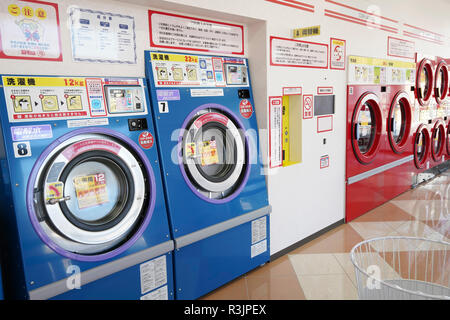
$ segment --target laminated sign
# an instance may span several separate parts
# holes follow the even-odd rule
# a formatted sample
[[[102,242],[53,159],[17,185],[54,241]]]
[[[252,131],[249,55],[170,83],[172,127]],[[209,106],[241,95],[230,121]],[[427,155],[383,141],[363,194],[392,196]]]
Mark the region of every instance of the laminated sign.
[[[73,179],[73,183],[75,188],[78,205],[79,209],[83,209],[87,208],[101,205],[108,202],[108,196],[107,192],[105,174],[103,173],[99,173],[91,175],[83,176],[78,176]]]
[[[210,140],[212,141],[203,141],[201,162],[202,166],[206,166],[214,164],[217,164],[219,161],[217,150],[216,141],[214,140]]]
[[[62,61],[62,56],[60,38],[58,6],[56,3],[26,0],[2,0],[0,3],[0,58],[21,59],[43,60]]]

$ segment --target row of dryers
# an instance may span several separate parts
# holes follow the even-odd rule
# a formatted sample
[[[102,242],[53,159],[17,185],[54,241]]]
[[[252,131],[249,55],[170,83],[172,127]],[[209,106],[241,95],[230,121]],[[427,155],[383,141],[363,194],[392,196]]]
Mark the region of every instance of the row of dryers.
[[[3,277],[6,299],[195,299],[269,260],[269,206],[265,179],[259,157],[258,133],[247,59],[151,51],[145,53],[147,79],[124,77],[85,77],[10,75],[1,76],[0,106],[1,128],[1,221]]]
[[[450,159],[450,97],[448,64],[450,60],[437,57],[424,58],[416,55],[415,82],[392,85],[348,85],[347,100],[346,192],[346,221],[350,221],[406,191],[413,185],[417,174],[441,164]]]

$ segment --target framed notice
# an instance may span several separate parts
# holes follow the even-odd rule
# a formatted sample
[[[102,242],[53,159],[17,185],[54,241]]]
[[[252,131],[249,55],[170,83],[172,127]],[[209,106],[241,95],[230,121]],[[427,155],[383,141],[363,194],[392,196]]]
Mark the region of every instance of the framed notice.
[[[405,40],[389,36],[388,35],[387,54],[389,56],[411,59],[414,60],[415,58],[415,43],[412,41]]]
[[[283,97],[278,96],[274,97],[269,97],[269,162],[269,167],[274,168],[282,166],[282,116],[283,111],[282,98]]]
[[[78,8],[79,7],[73,7],[70,12],[72,51],[73,61],[99,62],[131,64],[136,64],[137,61],[136,48],[135,22],[133,17],[124,15]]]
[[[150,46],[160,48],[193,50],[196,51],[244,55],[244,27],[241,25],[232,24],[168,13],[149,10],[148,12],[150,29]]]
[[[62,56],[60,34],[60,26],[58,9],[58,5],[54,3],[31,0],[2,0],[0,3],[0,58],[17,59],[62,61]]]
[[[310,42],[283,38],[271,36],[270,39],[270,64],[273,66],[300,67],[311,68],[317,68],[328,69],[328,44]]]
[[[345,70],[346,50],[346,41],[341,39],[331,38],[330,39],[330,69],[339,70]]]

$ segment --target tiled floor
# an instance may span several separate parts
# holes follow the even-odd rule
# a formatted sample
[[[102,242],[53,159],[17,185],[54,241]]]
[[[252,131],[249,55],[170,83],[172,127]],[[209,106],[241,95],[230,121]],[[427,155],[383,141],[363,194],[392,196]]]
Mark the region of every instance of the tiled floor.
[[[376,237],[391,236],[415,236],[450,242],[450,171],[447,171],[429,182],[405,193],[347,224],[342,225],[277,259],[239,278],[207,295],[201,299],[254,300],[291,300],[314,299],[358,299],[356,279],[353,265],[350,260],[350,250],[359,242]],[[387,260],[380,260],[378,264],[383,265],[383,270],[393,274],[396,273],[386,261],[393,262]],[[448,270],[446,270],[446,279],[448,279]],[[445,259],[450,259],[447,254]]]

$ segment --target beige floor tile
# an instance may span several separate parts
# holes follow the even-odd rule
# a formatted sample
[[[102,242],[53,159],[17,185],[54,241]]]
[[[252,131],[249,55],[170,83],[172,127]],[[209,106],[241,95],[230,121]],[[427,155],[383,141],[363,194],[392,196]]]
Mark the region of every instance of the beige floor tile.
[[[405,211],[416,219],[419,220],[438,220],[449,219],[448,205],[446,207],[446,200],[393,200],[392,203],[394,205]]]
[[[310,275],[333,274],[341,274],[345,272],[336,259],[333,254],[296,254],[292,255],[288,255],[297,276],[304,275]]]
[[[387,236],[392,235],[396,235],[395,231],[390,226],[383,222],[350,222],[350,224],[361,236],[365,240],[373,238]]]
[[[246,278],[249,298],[251,300],[304,300],[306,298],[296,276],[279,276],[270,278],[260,277],[256,277]]]
[[[356,281],[355,272],[355,268],[352,262],[351,263],[350,253],[335,253],[334,255],[343,269],[350,279],[355,286],[357,285]]]
[[[299,275],[299,281],[301,286],[307,299],[310,300],[354,300],[358,298],[357,294],[357,290],[348,276],[344,272],[344,274],[313,275]]]

